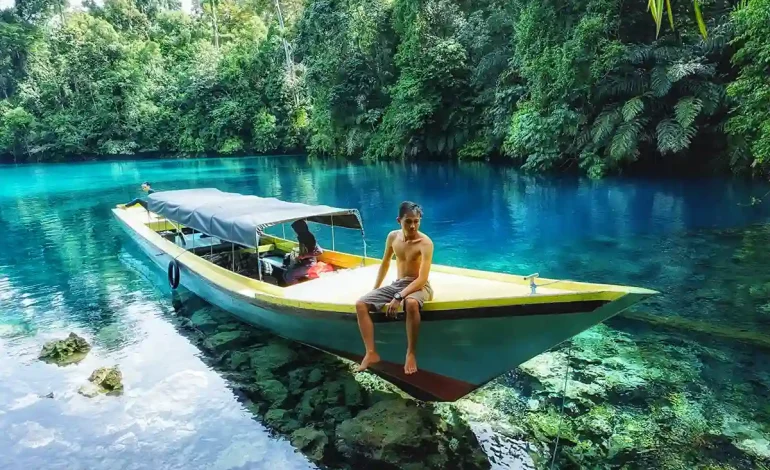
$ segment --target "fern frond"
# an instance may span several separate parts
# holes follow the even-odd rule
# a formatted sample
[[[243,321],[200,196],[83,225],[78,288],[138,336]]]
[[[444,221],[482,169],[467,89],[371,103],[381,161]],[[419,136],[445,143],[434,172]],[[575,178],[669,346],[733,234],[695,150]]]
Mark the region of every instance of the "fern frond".
[[[702,101],[702,110],[705,115],[711,115],[718,110],[724,101],[725,97],[725,89],[724,85],[711,82],[698,82],[694,95]]]
[[[644,108],[644,103],[640,97],[634,97],[626,102],[622,109],[622,112],[624,121],[629,122],[642,112]]]
[[[657,97],[662,97],[666,95],[671,88],[671,81],[669,80],[665,67],[659,66],[653,69],[651,73],[650,83],[653,94]]]
[[[664,46],[660,47],[656,47],[653,52],[653,56],[657,64],[664,64],[673,62],[675,60],[679,59],[683,56],[685,52],[683,48],[679,47],[671,46]]]
[[[675,153],[688,147],[691,139],[694,134],[694,128],[685,129],[676,121],[672,119],[665,119],[659,123],[656,129],[657,133],[657,139],[658,149],[663,155],[670,152]]]
[[[580,133],[576,139],[575,144],[578,149],[582,149],[586,147],[591,141],[591,131],[587,129]]]
[[[650,60],[653,56],[653,48],[649,46],[630,46],[627,54],[627,58],[630,63],[634,65],[641,65]]]
[[[609,154],[613,160],[617,161],[638,155],[638,137],[642,127],[642,122],[635,120],[630,122],[626,122],[620,125],[612,140],[609,150]]]
[[[667,75],[670,81],[673,83],[677,82],[683,78],[695,75],[700,75],[709,76],[713,75],[714,70],[712,66],[706,65],[696,62],[689,62],[687,63],[677,63],[672,65],[668,68]]]
[[[694,121],[700,112],[703,106],[701,100],[698,99],[691,96],[689,96],[680,100],[675,106],[675,113],[676,119],[683,128],[689,127]]]
[[[596,119],[592,127],[593,142],[599,144],[605,140],[610,135],[621,118],[621,114],[617,108],[603,111]]]
[[[644,92],[646,85],[646,79],[642,72],[638,70],[629,75],[617,76],[617,75],[609,77],[600,87],[596,96],[600,99],[638,95]]]

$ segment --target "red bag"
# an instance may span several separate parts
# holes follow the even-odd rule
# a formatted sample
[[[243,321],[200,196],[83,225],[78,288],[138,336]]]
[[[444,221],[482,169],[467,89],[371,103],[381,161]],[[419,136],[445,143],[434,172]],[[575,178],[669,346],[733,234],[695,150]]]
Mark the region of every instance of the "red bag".
[[[327,272],[331,272],[335,269],[332,265],[319,261],[308,269],[306,277],[309,279],[315,279],[319,277],[321,273]]]

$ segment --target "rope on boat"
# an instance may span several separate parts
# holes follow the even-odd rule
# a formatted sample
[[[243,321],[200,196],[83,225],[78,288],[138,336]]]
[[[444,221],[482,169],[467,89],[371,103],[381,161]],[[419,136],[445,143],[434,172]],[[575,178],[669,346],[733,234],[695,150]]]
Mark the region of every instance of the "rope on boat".
[[[567,394],[567,388],[570,368],[571,360],[571,356],[573,343],[570,341],[567,358],[567,365],[564,382],[562,401],[559,424],[557,430],[557,436],[554,447],[552,461],[550,468],[550,470],[553,470],[554,468],[557,452],[561,431]]]

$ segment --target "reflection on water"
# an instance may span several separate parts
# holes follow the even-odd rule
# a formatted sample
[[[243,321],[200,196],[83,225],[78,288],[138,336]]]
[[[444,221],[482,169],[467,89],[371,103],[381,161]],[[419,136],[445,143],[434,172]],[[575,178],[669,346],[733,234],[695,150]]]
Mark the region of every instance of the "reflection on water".
[[[765,186],[713,179],[681,180],[613,179],[596,182],[577,178],[524,176],[511,169],[477,164],[377,164],[368,166],[291,157],[268,158],[135,161],[65,165],[0,167],[0,406],[0,452],[12,468],[101,468],[112,462],[119,468],[228,468],[251,467],[312,468],[313,464],[283,437],[271,435],[236,397],[226,375],[209,365],[201,348],[176,328],[171,320],[180,314],[162,277],[153,272],[111,219],[110,207],[139,195],[138,183],[149,180],[157,190],[212,186],[224,190],[360,209],[365,224],[368,255],[381,256],[385,234],[396,227],[397,205],[406,198],[423,204],[425,214],[422,227],[435,241],[437,263],[580,280],[638,285],[662,291],[662,295],[639,307],[647,312],[685,317],[769,334],[770,320],[770,234],[758,224],[769,220],[770,202],[752,208],[741,204],[768,191]],[[58,368],[35,360],[44,341],[64,336],[71,330],[88,338],[95,348],[79,366]],[[126,388],[124,396],[86,399],[75,392],[96,367],[120,364]],[[337,248],[361,252],[361,234],[340,230],[334,235]],[[756,380],[745,396],[758,398],[767,393],[768,381]],[[321,245],[331,246],[330,231],[315,227]],[[766,362],[757,362],[747,369],[767,378]],[[189,299],[182,308],[197,310]],[[53,391],[55,399],[40,398]],[[725,369],[712,364],[710,371]]]

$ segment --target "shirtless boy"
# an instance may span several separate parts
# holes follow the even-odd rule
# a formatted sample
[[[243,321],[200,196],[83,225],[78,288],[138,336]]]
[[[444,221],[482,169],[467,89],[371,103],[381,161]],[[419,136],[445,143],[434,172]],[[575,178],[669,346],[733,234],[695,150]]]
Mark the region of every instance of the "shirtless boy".
[[[420,205],[405,200],[400,206],[397,221],[402,229],[390,232],[387,237],[384,255],[373,290],[359,299],[356,304],[358,323],[366,350],[365,356],[357,370],[362,371],[381,360],[375,349],[373,322],[369,314],[370,310],[379,311],[387,305],[386,315],[396,317],[400,306],[403,302],[406,313],[407,348],[404,372],[409,375],[417,372],[416,354],[416,345],[420,322],[420,311],[425,301],[432,299],[433,291],[428,281],[433,253],[433,243],[428,236],[419,231],[422,214]],[[395,253],[397,263],[397,280],[387,286],[380,287],[389,269],[391,259]]]

